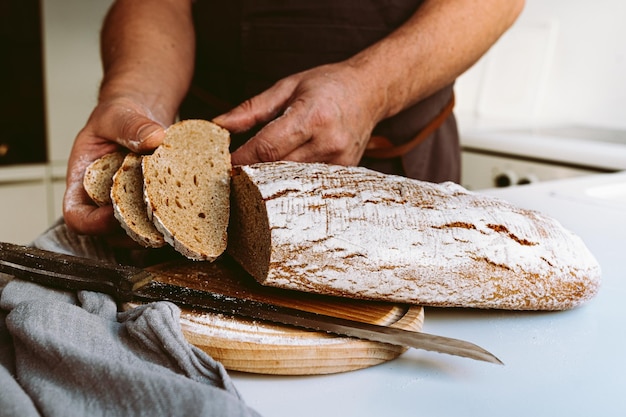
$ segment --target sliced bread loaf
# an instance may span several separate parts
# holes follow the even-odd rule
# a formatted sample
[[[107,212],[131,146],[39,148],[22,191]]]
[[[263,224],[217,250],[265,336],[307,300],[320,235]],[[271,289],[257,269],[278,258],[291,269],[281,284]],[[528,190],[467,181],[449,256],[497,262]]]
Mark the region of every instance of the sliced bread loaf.
[[[229,149],[230,139],[228,131],[210,122],[202,120],[185,120],[168,127],[163,143],[150,155],[144,157],[142,162],[144,179],[144,197],[147,204],[148,213],[156,227],[163,235],[166,241],[188,258],[196,260],[213,260],[222,254],[226,247],[229,216],[229,203],[231,166]]]
[[[103,206],[112,204],[110,194],[113,181],[113,176],[122,164],[125,156],[125,152],[119,151],[111,153],[105,155],[90,164],[86,169],[83,179],[83,186],[90,198],[99,206]]]
[[[325,294],[435,306],[442,306],[533,310],[559,310],[573,307],[592,297],[599,290],[600,266],[581,240],[556,221],[537,212],[518,208],[502,200],[471,192],[453,183],[436,184],[383,174],[362,168],[288,162],[277,162],[236,167],[232,181],[232,208],[228,250],[248,272],[265,285]]]
[[[113,177],[113,182],[110,193],[115,216],[130,237],[135,241],[145,247],[160,247],[165,245],[165,241],[163,236],[156,228],[148,216],[147,207],[143,198],[143,193],[142,156],[132,153],[128,153],[124,159],[122,164]]]

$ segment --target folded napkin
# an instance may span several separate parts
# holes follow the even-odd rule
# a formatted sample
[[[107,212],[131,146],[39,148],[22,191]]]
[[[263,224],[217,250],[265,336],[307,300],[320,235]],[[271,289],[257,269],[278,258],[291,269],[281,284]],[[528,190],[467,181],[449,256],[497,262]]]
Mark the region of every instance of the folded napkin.
[[[20,280],[10,280],[2,290],[0,304],[0,416],[90,416],[258,416],[255,411],[246,406],[222,365],[184,339],[179,322],[180,309],[170,302],[156,302],[118,313],[116,302],[107,295],[85,291],[73,293],[54,290]],[[67,244],[68,232],[62,224],[47,232],[35,242],[36,246],[76,254],[74,241],[70,250],[59,246],[59,238]]]

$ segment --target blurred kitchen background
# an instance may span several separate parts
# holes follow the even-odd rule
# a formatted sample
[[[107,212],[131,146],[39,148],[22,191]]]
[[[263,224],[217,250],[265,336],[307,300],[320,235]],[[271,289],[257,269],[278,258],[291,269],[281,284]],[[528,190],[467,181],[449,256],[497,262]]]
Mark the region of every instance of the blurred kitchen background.
[[[484,58],[458,80],[456,109],[463,142],[463,185],[475,190],[501,186],[509,186],[594,173],[626,170],[626,27],[622,24],[626,14],[626,2],[619,0],[527,0],[525,10],[514,26]],[[101,74],[98,35],[102,19],[111,0],[0,0],[1,35],[0,52],[4,58],[2,66],[0,110],[3,131],[0,136],[0,240],[26,244],[61,216],[61,203],[65,185],[65,165],[74,138],[85,122],[95,103]],[[11,56],[10,49],[19,48],[20,54]]]

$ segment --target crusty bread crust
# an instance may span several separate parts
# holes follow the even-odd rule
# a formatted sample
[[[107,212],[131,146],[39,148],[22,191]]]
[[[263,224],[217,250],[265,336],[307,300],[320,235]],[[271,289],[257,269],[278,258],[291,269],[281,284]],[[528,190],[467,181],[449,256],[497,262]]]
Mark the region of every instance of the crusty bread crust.
[[[124,159],[123,163],[117,171],[113,178],[113,184],[111,188],[111,198],[114,210],[114,215],[129,236],[136,242],[145,247],[159,248],[165,245],[165,241],[162,235],[148,217],[147,208],[143,198],[142,156],[132,153],[128,153]]]
[[[143,158],[144,188],[144,196],[150,217],[167,242],[179,252],[191,259],[212,261],[222,254],[226,247],[229,216],[230,175],[231,167],[229,148],[230,138],[228,131],[210,122],[202,120],[185,120],[168,127],[163,143],[152,154]]]
[[[581,239],[564,228],[555,220],[537,212],[521,209],[499,199],[471,192],[453,183],[436,184],[387,175],[362,168],[286,162],[237,167],[233,177],[233,207],[228,250],[258,281],[265,285],[325,294],[435,306],[489,308],[524,310],[559,310],[574,307],[596,295],[600,282],[600,267]]]
[[[110,193],[113,181],[113,177],[117,170],[121,166],[125,156],[125,152],[120,151],[107,154],[93,162],[87,167],[83,179],[83,187],[92,200],[99,206],[111,205],[111,200]]]

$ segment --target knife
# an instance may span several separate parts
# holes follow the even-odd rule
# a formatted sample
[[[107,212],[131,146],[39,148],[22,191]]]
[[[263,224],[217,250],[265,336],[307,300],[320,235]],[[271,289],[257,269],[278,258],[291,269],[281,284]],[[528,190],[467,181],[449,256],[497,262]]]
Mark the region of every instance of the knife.
[[[181,287],[159,279],[159,273],[136,267],[79,257],[0,241],[0,272],[43,285],[68,290],[87,290],[105,293],[112,296],[119,302],[138,301],[169,301],[176,304],[217,313],[238,316],[290,325],[306,329],[443,353],[499,364],[503,364],[495,355],[472,343],[456,339],[373,324],[306,311],[242,297],[194,288]]]

